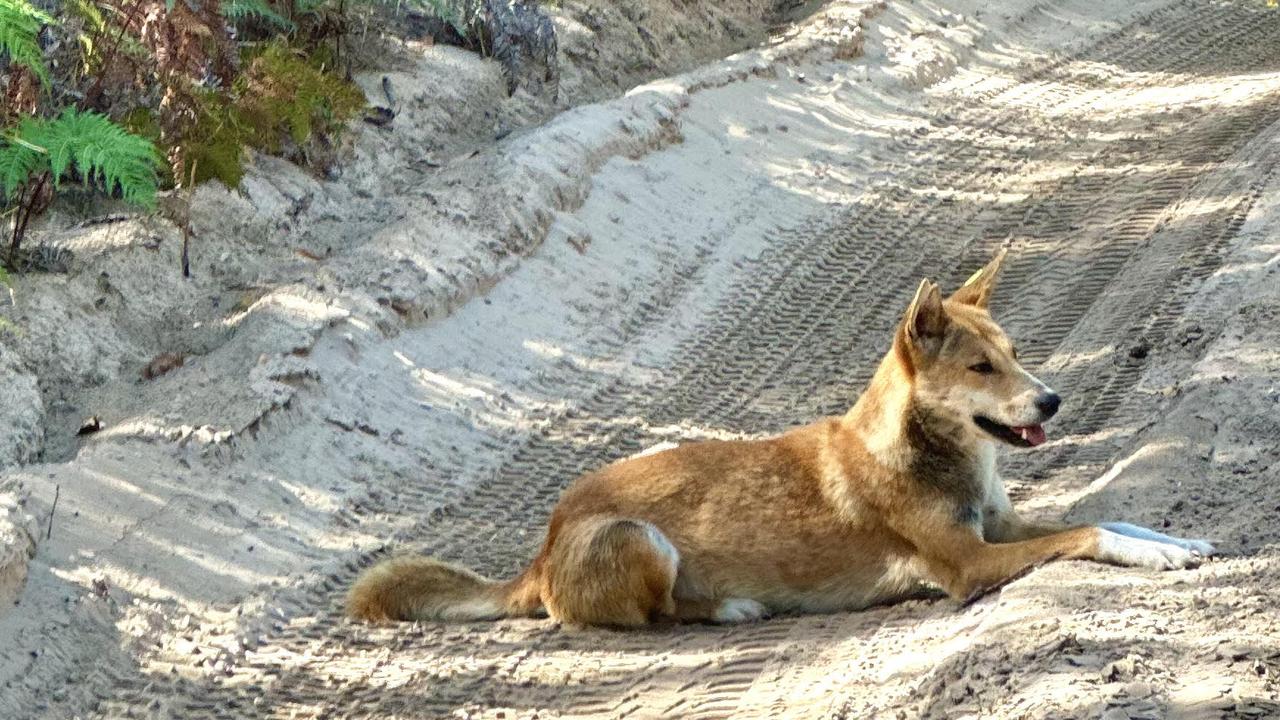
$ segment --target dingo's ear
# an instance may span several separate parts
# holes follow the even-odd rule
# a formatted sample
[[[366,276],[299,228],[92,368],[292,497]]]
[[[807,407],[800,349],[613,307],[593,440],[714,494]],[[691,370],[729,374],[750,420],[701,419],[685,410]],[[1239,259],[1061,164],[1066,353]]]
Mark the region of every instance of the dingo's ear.
[[[916,348],[929,354],[939,348],[947,325],[947,318],[943,307],[939,286],[925,278],[921,283],[913,300],[909,306],[903,319],[902,330],[910,344]]]
[[[995,287],[997,279],[1007,252],[1007,249],[1001,249],[987,265],[970,276],[963,286],[953,293],[949,300],[954,302],[972,305],[986,309]]]

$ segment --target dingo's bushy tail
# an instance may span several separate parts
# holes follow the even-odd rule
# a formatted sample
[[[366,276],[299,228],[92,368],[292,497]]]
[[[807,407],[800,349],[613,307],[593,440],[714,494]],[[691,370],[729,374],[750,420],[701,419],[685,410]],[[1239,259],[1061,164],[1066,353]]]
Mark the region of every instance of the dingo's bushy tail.
[[[466,568],[424,556],[403,556],[385,560],[362,573],[347,595],[347,614],[353,618],[374,622],[428,620],[464,621],[493,620],[511,616],[528,616],[542,610],[536,594],[536,584],[530,580],[531,572],[507,582],[489,580]]]

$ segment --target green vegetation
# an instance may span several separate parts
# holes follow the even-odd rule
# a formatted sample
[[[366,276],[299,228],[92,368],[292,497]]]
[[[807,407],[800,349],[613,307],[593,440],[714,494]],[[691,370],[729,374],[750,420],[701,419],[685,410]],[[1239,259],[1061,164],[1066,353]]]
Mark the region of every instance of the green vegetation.
[[[272,153],[283,153],[286,138],[299,148],[316,138],[333,134],[349,119],[365,106],[364,94],[352,84],[307,62],[304,55],[281,43],[274,43],[249,63],[235,84],[236,106],[248,130],[248,144]]]
[[[0,58],[7,58],[12,65],[24,67],[38,77],[44,85],[48,85],[49,77],[43,61],[43,55],[38,40],[38,35],[42,27],[53,22],[51,17],[35,8],[26,0],[0,0]]]
[[[0,216],[13,224],[6,261],[11,268],[30,219],[42,212],[69,183],[145,208],[154,208],[157,191],[168,186],[186,191],[213,178],[234,189],[242,180],[247,148],[275,154],[312,166],[330,162],[344,125],[365,107],[364,94],[337,69],[350,14],[384,0],[66,0],[53,17],[26,0],[0,0]]]
[[[12,201],[33,177],[47,176],[56,192],[68,178],[77,177],[86,185],[120,197],[128,202],[147,207],[154,207],[160,159],[152,142],[128,132],[99,113],[68,108],[57,118],[23,117],[13,133],[0,139],[0,192],[6,200]]]
[[[156,208],[156,192],[169,187],[186,193],[202,182],[217,180],[234,189],[242,181],[248,149],[278,155],[320,170],[336,159],[343,127],[365,109],[364,94],[348,79],[353,56],[343,44],[352,30],[408,5],[439,20],[442,39],[485,52],[493,31],[486,31],[482,0],[63,0],[49,13],[27,0],[0,0],[0,218],[11,226],[8,253],[0,258],[12,270],[28,224],[71,185],[147,209]],[[171,218],[187,231],[184,218]]]
[[[343,127],[365,107],[364,94],[351,83],[310,63],[305,54],[282,41],[274,41],[247,54],[240,74],[228,91],[201,90],[194,94],[192,129],[183,147],[187,154],[188,182],[194,186],[215,178],[230,188],[239,186],[244,171],[245,147],[282,156],[303,164],[314,164],[323,147],[331,146]],[[144,135],[159,136],[158,127],[151,113],[135,113],[129,125]]]
[[[292,33],[297,31],[297,25],[293,21],[281,14],[266,0],[229,0],[221,6],[221,13],[229,20],[238,27],[244,27],[254,23],[258,23],[265,27],[275,31],[286,33]]]

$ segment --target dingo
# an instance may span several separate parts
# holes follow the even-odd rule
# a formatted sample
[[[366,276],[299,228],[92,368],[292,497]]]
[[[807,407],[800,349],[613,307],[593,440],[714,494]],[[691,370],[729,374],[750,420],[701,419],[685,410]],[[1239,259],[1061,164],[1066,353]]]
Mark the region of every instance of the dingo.
[[[626,459],[584,476],[567,489],[553,513],[543,548],[523,575],[506,582],[490,581],[466,569],[424,557],[394,557],[365,572],[347,597],[350,616],[370,620],[473,620],[546,614],[568,624],[632,626],[663,620],[730,622],[753,620],[774,612],[819,612],[861,608],[918,594],[924,581],[961,600],[994,588],[1037,564],[1063,557],[1161,569],[1190,567],[1214,550],[1207,542],[1174,538],[1126,523],[1073,527],[1026,522],[1014,512],[995,468],[995,442],[1030,448],[1047,440],[1042,424],[1058,411],[1060,397],[1019,364],[1014,346],[986,309],[1004,256],[1002,252],[945,301],[935,283],[923,280],[894,334],[892,346],[863,394],[849,412],[763,440],[694,442],[657,453]]]

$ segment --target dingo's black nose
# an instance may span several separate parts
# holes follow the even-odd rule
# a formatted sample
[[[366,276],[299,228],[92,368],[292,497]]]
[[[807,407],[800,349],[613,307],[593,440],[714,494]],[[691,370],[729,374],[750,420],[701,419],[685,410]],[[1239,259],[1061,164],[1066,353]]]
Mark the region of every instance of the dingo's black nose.
[[[1051,391],[1043,394],[1038,397],[1035,402],[1036,408],[1042,412],[1046,420],[1054,416],[1060,407],[1061,399],[1057,393]]]

